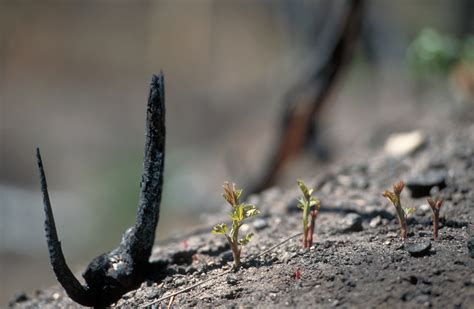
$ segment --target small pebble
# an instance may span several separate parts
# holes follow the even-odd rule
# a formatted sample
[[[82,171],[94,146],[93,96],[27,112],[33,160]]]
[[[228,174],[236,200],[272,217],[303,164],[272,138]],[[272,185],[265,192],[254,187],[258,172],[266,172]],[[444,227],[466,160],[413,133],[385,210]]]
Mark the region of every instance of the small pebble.
[[[469,254],[471,258],[474,258],[474,235],[471,235],[467,243],[467,247],[469,251]]]
[[[258,218],[254,220],[252,224],[255,229],[256,230],[258,231],[263,229],[269,226],[267,220],[260,218]]]
[[[229,274],[226,278],[226,282],[230,285],[236,285],[238,282],[238,277],[234,274]]]
[[[370,227],[374,228],[382,224],[382,220],[381,216],[377,216],[373,218],[372,218],[369,224]]]
[[[394,232],[388,232],[386,235],[387,238],[394,238],[398,237],[398,234]]]
[[[411,197],[415,198],[419,198],[429,196],[432,188],[436,186],[440,189],[446,188],[446,180],[447,174],[445,170],[441,169],[431,169],[421,173],[413,174],[406,182],[407,187],[411,193]]]
[[[349,213],[343,218],[342,223],[343,227],[342,228],[342,232],[346,233],[355,232],[363,231],[362,220],[361,216],[355,213]]]
[[[415,243],[411,243],[405,244],[405,250],[411,254],[413,256],[419,257],[428,254],[431,247],[431,241],[427,240]]]

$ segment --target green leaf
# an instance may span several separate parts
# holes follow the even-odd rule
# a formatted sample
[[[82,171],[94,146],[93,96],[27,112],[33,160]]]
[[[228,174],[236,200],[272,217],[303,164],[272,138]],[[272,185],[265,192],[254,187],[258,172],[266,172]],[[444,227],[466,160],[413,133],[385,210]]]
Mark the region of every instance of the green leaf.
[[[237,201],[238,201],[241,196],[241,195],[243,191],[243,189],[237,189],[235,190],[235,194]]]
[[[404,213],[405,211],[406,216],[409,216],[413,214],[414,212],[415,214],[415,208],[404,208]]]
[[[303,198],[299,198],[298,201],[297,207],[301,209],[304,209],[307,203],[305,199]]]
[[[255,216],[259,214],[260,214],[260,212],[256,207],[255,205],[245,205],[244,208],[244,217],[247,218]]]
[[[237,205],[234,209],[234,210],[231,217],[233,221],[237,221],[238,222],[242,221],[244,217],[244,213],[243,206],[241,205]]]
[[[212,228],[211,233],[214,234],[226,234],[228,229],[226,224],[224,223],[220,223],[222,224],[217,224]]]
[[[297,183],[301,191],[305,197],[308,197],[312,194],[309,191],[309,190],[305,183],[301,180],[297,180]]]
[[[248,244],[251,240],[254,234],[253,233],[249,233],[251,234],[248,234],[243,238],[240,239],[239,242],[240,245],[244,245]]]
[[[314,206],[316,210],[318,210],[319,212],[321,204],[319,200],[315,198],[311,197],[310,202],[310,208]]]

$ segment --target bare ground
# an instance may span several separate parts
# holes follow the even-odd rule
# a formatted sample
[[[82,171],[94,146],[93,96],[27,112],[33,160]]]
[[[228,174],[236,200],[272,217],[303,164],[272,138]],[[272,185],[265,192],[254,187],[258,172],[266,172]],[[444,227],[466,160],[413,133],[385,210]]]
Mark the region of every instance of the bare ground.
[[[170,303],[178,307],[241,307],[312,307],[371,308],[375,307],[416,308],[424,307],[445,308],[474,308],[474,226],[474,125],[460,124],[438,130],[425,131],[427,137],[421,149],[401,158],[393,158],[380,151],[364,158],[330,168],[316,177],[311,177],[314,172],[308,171],[306,180],[317,189],[314,195],[322,201],[322,210],[316,224],[315,243],[309,250],[302,249],[300,237],[293,239],[260,257],[256,255],[290,236],[301,232],[301,214],[296,205],[297,189],[285,190],[274,188],[250,198],[262,211],[262,215],[241,228],[255,233],[254,239],[243,251],[245,261],[240,271],[219,276],[230,268],[231,256],[229,248],[223,239],[209,233],[210,226],[197,231],[190,236],[181,236],[157,245],[152,256],[153,265],[149,278],[139,288],[124,295],[114,306],[133,307],[149,304],[162,297],[206,279],[212,280],[187,292],[157,303],[152,307],[165,307]],[[414,190],[404,189],[402,202],[407,207],[416,207],[416,212],[409,222],[409,239],[403,243],[398,236],[398,226],[394,209],[381,195],[382,190],[389,189],[398,180],[413,181],[413,177],[420,177],[430,195],[445,198],[445,204],[441,211],[441,225],[439,241],[432,240],[431,212],[426,202],[426,197],[413,198]],[[77,307],[59,287],[52,287],[32,295],[20,294],[10,305],[17,307]],[[415,257],[406,250],[413,243],[431,246]],[[227,219],[224,213],[211,216],[211,223],[217,223]]]

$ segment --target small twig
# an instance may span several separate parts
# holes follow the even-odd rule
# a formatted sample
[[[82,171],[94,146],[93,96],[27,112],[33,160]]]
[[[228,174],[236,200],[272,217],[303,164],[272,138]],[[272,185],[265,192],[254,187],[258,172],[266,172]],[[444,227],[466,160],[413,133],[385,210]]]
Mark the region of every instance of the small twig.
[[[287,238],[279,243],[262,252],[256,256],[256,258],[260,257],[271,251],[287,242],[290,240],[302,235],[304,234],[301,232]]]
[[[174,301],[175,297],[176,296],[172,296],[170,299],[170,300],[167,307],[168,309],[172,308],[172,305]]]
[[[212,277],[196,283],[188,287],[173,293],[166,296],[164,296],[147,304],[140,306],[140,308],[144,308],[150,306],[151,306],[157,303],[168,299],[169,298],[173,297],[173,298],[178,295],[186,292],[196,287],[218,278],[224,275],[231,273],[234,269],[230,269],[222,273],[216,275]],[[250,260],[258,258],[273,250],[287,242],[297,237],[302,235],[304,233],[299,233],[285,239],[279,243],[262,252],[253,258],[249,259],[250,262]]]

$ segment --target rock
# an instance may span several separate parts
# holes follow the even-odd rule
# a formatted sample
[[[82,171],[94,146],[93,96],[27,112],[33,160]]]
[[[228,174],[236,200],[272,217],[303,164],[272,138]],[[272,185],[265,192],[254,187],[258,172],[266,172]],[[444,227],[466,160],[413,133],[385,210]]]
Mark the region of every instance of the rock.
[[[430,204],[423,203],[425,204],[421,204],[417,209],[417,213],[419,213],[421,215],[428,214],[426,213],[431,213],[431,211],[432,211],[430,206],[428,205]]]
[[[400,235],[394,232],[388,232],[386,235],[387,238],[395,238],[399,236]]]
[[[149,299],[149,300],[158,298],[161,294],[160,291],[161,293],[160,289],[156,288],[149,289],[146,294],[146,298]]]
[[[369,182],[367,178],[365,177],[359,176],[355,176],[357,177],[354,177],[352,185],[357,189],[367,189],[369,186]]]
[[[233,256],[231,251],[225,251],[227,252],[223,252],[220,256],[220,257],[224,263],[228,262],[233,260]]]
[[[369,224],[370,227],[374,228],[382,224],[382,220],[381,216],[377,216],[373,218],[372,218]]]
[[[178,287],[186,284],[188,280],[187,281],[186,277],[181,277],[183,278],[178,278],[173,281],[175,282],[173,282],[175,287]]]
[[[407,188],[411,191],[411,197],[415,198],[419,198],[431,195],[430,194],[430,190],[434,187],[437,187],[442,190],[446,185],[446,178],[447,174],[445,170],[436,170],[432,169],[423,173],[417,174],[409,177],[406,183]]]
[[[29,299],[26,293],[24,292],[17,292],[19,293],[15,294],[14,298],[9,302],[9,306],[12,307],[17,303],[19,303],[27,301]]]
[[[297,253],[284,252],[282,256],[278,258],[284,263],[287,263],[292,259],[298,255]]]
[[[192,266],[194,265],[190,265],[186,267],[185,272],[187,274],[192,274],[196,272],[197,271],[196,267]]]
[[[419,257],[428,254],[431,247],[431,241],[427,240],[419,242],[406,244],[405,245],[405,250],[411,254],[412,256]]]
[[[171,257],[173,263],[178,264],[191,264],[192,262],[192,256],[197,252],[194,250],[179,250],[175,252],[174,252]]]
[[[424,134],[420,131],[413,131],[411,132],[403,133],[399,133],[390,135],[385,144],[384,151],[388,154],[395,157],[400,157],[411,154],[420,148],[425,144],[426,138]]]
[[[361,216],[355,213],[349,213],[343,218],[342,223],[343,227],[342,228],[342,232],[345,233],[358,232],[363,230],[362,221],[362,220]]]
[[[258,231],[263,229],[267,227],[268,227],[268,223],[266,219],[258,218],[254,220],[252,224],[255,229],[256,230]]]
[[[238,282],[238,277],[234,274],[228,274],[226,278],[226,282],[230,285],[236,285]]]
[[[135,296],[136,292],[135,290],[133,291],[131,291],[127,293],[122,296],[122,299],[126,300],[131,298]]]
[[[250,226],[247,224],[242,224],[239,230],[240,231],[243,233],[246,233],[250,231]]]
[[[471,258],[474,258],[474,235],[471,235],[469,239],[468,238],[467,247],[469,251],[469,254]]]

